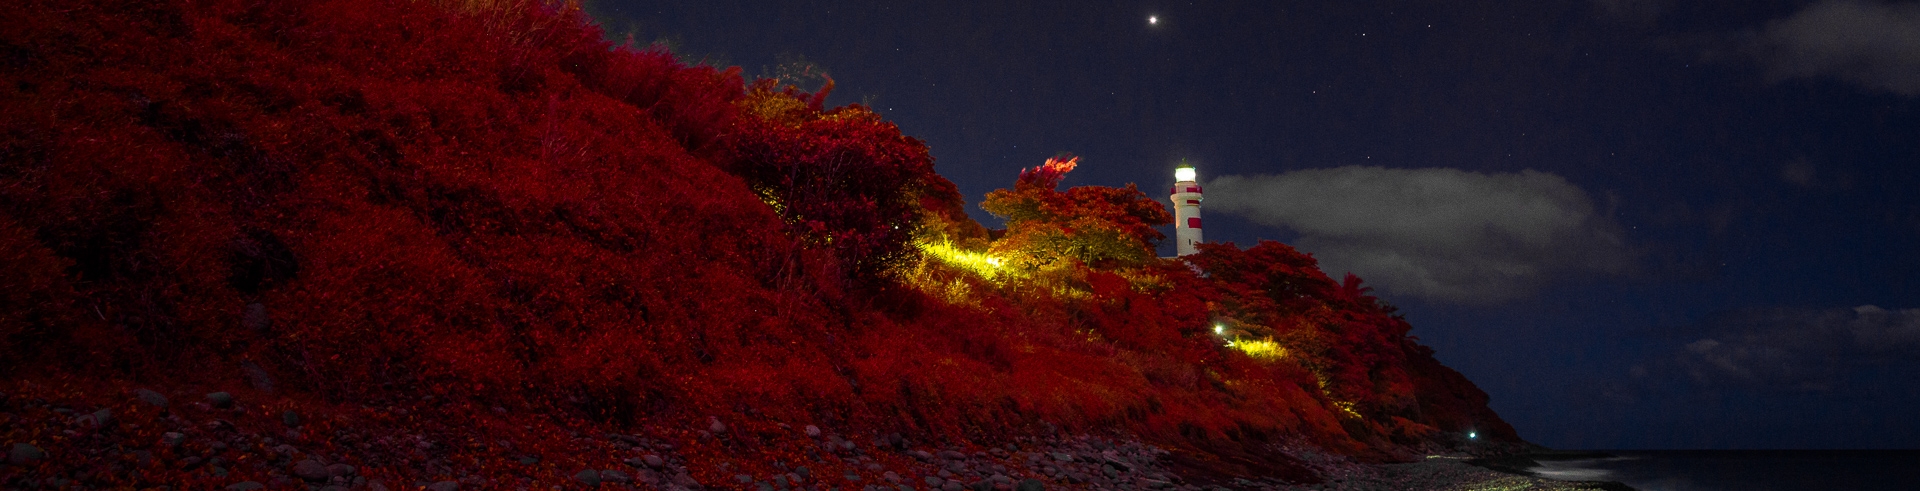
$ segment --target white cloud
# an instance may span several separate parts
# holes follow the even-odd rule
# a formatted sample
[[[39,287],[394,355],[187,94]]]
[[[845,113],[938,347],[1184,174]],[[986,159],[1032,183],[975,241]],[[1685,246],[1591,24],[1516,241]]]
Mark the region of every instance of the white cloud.
[[[1589,194],[1557,175],[1534,171],[1487,174],[1444,168],[1409,169],[1351,166],[1290,172],[1281,175],[1225,176],[1208,182],[1206,209],[1245,216],[1258,223],[1290,229],[1302,234],[1294,245],[1319,257],[1324,270],[1336,278],[1351,270],[1388,293],[1456,303],[1497,303],[1530,295],[1534,289],[1570,273],[1619,273],[1631,262],[1618,225],[1598,211]]]
[[[1774,78],[1830,77],[1906,96],[1920,95],[1920,2],[1884,3],[1855,0],[1826,0],[1808,7],[1784,19],[1770,22],[1761,34],[1760,56]]]
[[[1865,367],[1890,364],[1909,365],[1920,361],[1920,309],[1889,310],[1870,305],[1851,308],[1821,309],[1752,309],[1722,313],[1696,327],[1672,358],[1654,364],[1654,371],[1678,371],[1687,379],[1704,386],[1732,385],[1785,390],[1825,392],[1845,385],[1853,373]],[[1651,375],[1648,367],[1639,366],[1641,378]]]

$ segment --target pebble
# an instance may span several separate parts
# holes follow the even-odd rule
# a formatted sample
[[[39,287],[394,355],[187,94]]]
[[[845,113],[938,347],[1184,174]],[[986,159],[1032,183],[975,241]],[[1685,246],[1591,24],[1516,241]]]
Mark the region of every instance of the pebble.
[[[457,491],[460,487],[459,482],[450,480],[436,482],[426,487],[427,491]]]
[[[228,408],[232,406],[233,398],[231,394],[227,392],[215,392],[206,394],[205,399],[212,407],[219,408]]]
[[[601,479],[598,471],[591,469],[586,469],[574,474],[573,479],[589,486],[595,486],[599,484]]]
[[[602,481],[614,483],[629,483],[633,478],[618,470],[608,469],[600,471],[600,477]]]
[[[311,459],[305,459],[294,464],[292,471],[295,476],[308,481],[322,481],[326,480],[332,476],[326,465]]]
[[[265,485],[256,481],[244,481],[229,485],[224,488],[229,491],[247,491],[264,489]]]
[[[14,465],[18,465],[25,466],[35,464],[42,460],[46,459],[47,455],[44,450],[34,445],[26,443],[15,443],[10,449],[8,457],[8,462]]]
[[[265,333],[271,328],[271,322],[268,311],[264,305],[260,303],[250,303],[245,306],[242,318],[242,324],[244,328],[257,333]]]
[[[112,420],[112,411],[108,408],[103,408],[92,413],[75,418],[75,422],[81,426],[90,427],[97,427],[104,426]]]
[[[136,391],[136,395],[139,400],[147,404],[155,407],[164,408],[168,407],[168,401],[166,397],[155,391],[143,388]]]

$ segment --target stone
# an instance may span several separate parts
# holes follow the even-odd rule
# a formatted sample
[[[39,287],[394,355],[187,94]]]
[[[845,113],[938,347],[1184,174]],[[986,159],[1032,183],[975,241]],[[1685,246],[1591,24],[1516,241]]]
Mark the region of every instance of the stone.
[[[311,481],[323,481],[328,479],[331,475],[328,471],[326,465],[311,459],[307,459],[294,463],[292,470],[294,475],[304,480]]]
[[[264,368],[259,368],[259,364],[255,364],[251,361],[242,361],[240,364],[240,372],[246,372],[246,383],[259,391],[273,391],[273,376],[269,376]]]
[[[427,491],[457,491],[459,488],[459,482],[450,480],[436,482],[426,487]]]
[[[945,482],[941,488],[944,491],[961,491],[966,488],[961,482],[952,480]]]
[[[1050,455],[1057,461],[1062,462],[1071,462],[1075,460],[1071,454],[1055,452]]]
[[[248,303],[243,310],[242,321],[242,326],[247,329],[256,333],[265,333],[271,329],[271,320],[268,312],[265,306],[260,303]]]
[[[573,477],[574,480],[589,486],[596,486],[600,483],[601,479],[598,471],[591,469],[587,469],[576,473]]]
[[[807,425],[804,429],[804,433],[811,438],[817,438],[821,436],[822,432],[817,426],[813,425]]]
[[[708,430],[709,431],[714,434],[721,434],[727,432],[727,426],[716,417],[709,417],[710,422]]]
[[[241,361],[241,367],[249,380],[249,384],[257,390],[264,392],[272,392],[274,385],[274,380],[265,370],[250,361]]]
[[[663,459],[657,455],[650,454],[642,457],[641,458],[644,464],[649,467],[657,469],[665,466],[664,458]]]
[[[230,393],[222,391],[206,394],[205,399],[212,407],[219,408],[228,408],[232,406],[233,398]]]
[[[1037,479],[1033,479],[1029,478],[1021,481],[1016,488],[1016,491],[1045,491],[1045,486],[1043,482]]]
[[[8,457],[8,462],[15,465],[28,466],[36,463],[47,458],[46,452],[42,449],[36,446],[26,443],[15,443],[10,449]]]
[[[159,393],[145,388],[136,390],[136,397],[141,401],[147,404],[155,407],[164,408],[168,407],[168,401],[166,397]]]
[[[923,480],[930,488],[939,488],[944,484],[945,480],[936,476],[926,476]]]
[[[608,469],[600,471],[600,477],[602,481],[613,483],[627,483],[632,481],[631,477],[625,473],[618,470]]]
[[[326,466],[330,476],[339,477],[354,476],[358,470],[354,466],[341,463],[337,463]]]
[[[161,443],[167,447],[174,447],[184,443],[186,439],[186,435],[176,432],[167,432],[162,435]]]
[[[104,426],[112,420],[112,409],[104,408],[89,414],[80,416],[75,418],[75,422],[81,426],[90,427],[97,427]]]
[[[300,417],[298,413],[292,410],[285,410],[281,416],[281,418],[284,424],[289,427],[296,427],[300,426]]]
[[[265,485],[256,481],[245,481],[229,485],[224,488],[229,491],[247,491],[264,489]]]

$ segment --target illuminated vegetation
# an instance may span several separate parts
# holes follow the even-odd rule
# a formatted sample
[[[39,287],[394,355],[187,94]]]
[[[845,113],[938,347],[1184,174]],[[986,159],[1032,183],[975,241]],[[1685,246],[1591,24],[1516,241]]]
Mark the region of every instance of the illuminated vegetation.
[[[1001,274],[1005,265],[1005,261],[987,253],[966,251],[955,247],[949,243],[937,243],[921,242],[918,247],[921,251],[930,257],[952,266],[964,269],[984,278],[993,278]]]
[[[0,279],[0,368],[11,375],[114,384],[135,379],[219,386],[270,374],[280,397],[309,397],[348,407],[400,396],[513,408],[572,425],[695,427],[711,415],[758,426],[829,424],[849,434],[907,433],[922,441],[989,442],[1045,431],[1126,431],[1190,453],[1246,453],[1286,434],[1341,453],[1377,459],[1428,442],[1434,432],[1479,428],[1484,439],[1515,439],[1478,390],[1405,335],[1409,326],[1352,279],[1337,284],[1286,244],[1209,245],[1179,261],[1152,257],[1166,207],[1132,186],[1056,188],[1078,160],[1062,157],[1025,172],[981,206],[1008,220],[1006,231],[990,231],[967,217],[959,191],[935,172],[926,146],[861,106],[827,107],[828,83],[814,93],[676,61],[670,52],[614,45],[566,4],[381,0],[145,2],[25,0],[0,38],[16,55],[0,79]],[[758,463],[806,458],[792,447],[708,444],[688,451]],[[1212,327],[1227,318],[1246,332],[1229,348]]]
[[[1272,340],[1237,340],[1229,343],[1228,345],[1254,358],[1271,361],[1287,357],[1287,349]]]

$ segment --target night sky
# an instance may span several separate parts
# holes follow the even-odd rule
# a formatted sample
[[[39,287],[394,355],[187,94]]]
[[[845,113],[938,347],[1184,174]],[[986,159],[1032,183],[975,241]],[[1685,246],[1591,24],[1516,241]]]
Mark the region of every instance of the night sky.
[[[671,44],[679,54],[762,75],[804,59],[838,81],[829,105],[864,102],[930,146],[938,171],[960,187],[976,220],[1000,225],[976,205],[987,191],[1011,186],[1018,172],[1064,150],[1083,157],[1065,185],[1139,186],[1163,200],[1181,159],[1196,165],[1206,190],[1206,239],[1250,246],[1260,239],[1281,240],[1316,255],[1331,277],[1356,272],[1406,315],[1418,337],[1492,396],[1492,406],[1530,441],[1557,448],[1920,448],[1920,152],[1920,3],[1867,1],[1665,0],[1330,2],[784,2],[599,0],[588,7],[614,38]]]

